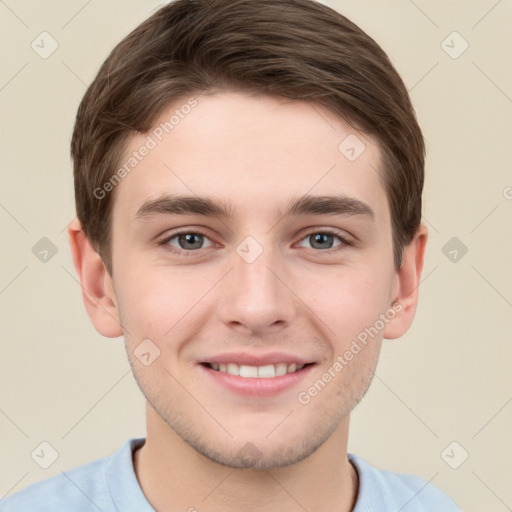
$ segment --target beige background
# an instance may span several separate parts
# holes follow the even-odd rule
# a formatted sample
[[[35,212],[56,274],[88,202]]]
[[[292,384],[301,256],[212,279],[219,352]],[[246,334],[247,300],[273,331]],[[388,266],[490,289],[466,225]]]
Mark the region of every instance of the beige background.
[[[452,495],[465,511],[502,512],[512,508],[512,379],[510,369],[512,350],[512,155],[511,1],[335,0],[325,2],[356,22],[383,46],[407,84],[426,138],[428,153],[424,219],[431,230],[417,315],[411,330],[401,340],[385,341],[377,373],[369,393],[353,413],[349,449],[378,467],[420,475]],[[2,241],[0,280],[0,310],[3,332],[0,378],[0,417],[1,441],[0,496],[8,495],[32,483],[115,451],[126,438],[145,435],[143,399],[132,377],[121,338],[110,340],[96,333],[86,314],[68,246],[66,227],[75,215],[69,145],[75,113],[83,93],[112,47],[160,4],[155,0],[121,1],[89,0],[58,1],[0,0],[0,38],[2,61],[0,70],[1,152],[0,218]],[[45,440],[58,451],[58,459],[47,469],[39,468],[30,455]],[[43,30],[49,32],[60,46],[44,60],[30,46]],[[42,237],[50,238],[58,252],[44,264],[31,250]],[[454,263],[441,250],[455,236],[469,251]],[[447,54],[461,51],[463,40],[453,35],[441,44],[455,30],[470,46],[456,59]],[[452,469],[445,460],[456,466],[467,450],[469,457],[458,469]]]

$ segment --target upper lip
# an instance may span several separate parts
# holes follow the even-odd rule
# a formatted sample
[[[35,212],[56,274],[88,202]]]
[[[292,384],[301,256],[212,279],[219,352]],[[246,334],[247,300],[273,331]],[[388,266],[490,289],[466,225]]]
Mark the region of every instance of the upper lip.
[[[212,363],[216,364],[225,363],[233,363],[251,366],[262,366],[281,363],[303,365],[314,362],[313,361],[291,354],[276,352],[264,354],[252,354],[245,352],[227,352],[203,359],[201,363]]]

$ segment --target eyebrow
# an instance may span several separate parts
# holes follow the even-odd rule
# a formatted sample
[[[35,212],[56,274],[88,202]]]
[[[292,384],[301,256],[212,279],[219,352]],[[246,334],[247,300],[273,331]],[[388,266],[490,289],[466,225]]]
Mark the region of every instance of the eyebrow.
[[[236,209],[232,204],[206,197],[183,195],[166,195],[146,202],[140,207],[135,215],[134,220],[143,220],[154,215],[179,215],[194,214],[229,219],[234,217]],[[363,215],[375,220],[375,213],[369,205],[356,198],[339,195],[305,195],[298,197],[292,197],[288,202],[287,207],[284,214],[279,208],[277,212],[279,217],[294,217],[304,215]]]

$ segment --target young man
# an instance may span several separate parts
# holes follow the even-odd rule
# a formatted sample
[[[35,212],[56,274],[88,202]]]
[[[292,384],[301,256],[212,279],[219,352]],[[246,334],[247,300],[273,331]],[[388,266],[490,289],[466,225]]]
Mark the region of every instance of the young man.
[[[347,451],[350,413],[367,391],[377,364],[383,338],[398,338],[408,330],[414,317],[427,237],[421,218],[421,198],[424,176],[424,141],[403,82],[380,47],[344,16],[311,0],[177,0],[162,8],[125,38],[106,60],[80,104],[72,141],[77,217],[69,228],[71,248],[87,311],[97,331],[105,337],[124,336],[129,362],[146,401],[147,437],[126,440],[116,453],[28,487],[0,503],[1,512],[41,511],[208,512],[250,511],[395,512],[399,510],[448,512],[460,510],[446,494],[417,476],[383,471]]]

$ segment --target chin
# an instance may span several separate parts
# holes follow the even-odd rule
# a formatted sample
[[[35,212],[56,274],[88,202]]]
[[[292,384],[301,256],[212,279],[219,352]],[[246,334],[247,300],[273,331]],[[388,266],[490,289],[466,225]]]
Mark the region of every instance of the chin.
[[[298,432],[293,437],[288,435],[280,437],[275,433],[275,439],[260,438],[251,440],[232,440],[223,443],[216,439],[206,439],[189,431],[176,432],[191,448],[213,462],[227,467],[239,469],[250,469],[260,471],[265,471],[290,466],[304,460],[318,450],[332,434],[331,430],[323,432]]]
[[[319,447],[305,447],[302,449],[295,447],[283,447],[279,449],[271,451],[266,450],[262,452],[254,443],[248,442],[237,452],[224,452],[212,451],[206,446],[193,446],[194,449],[215,463],[228,467],[238,469],[248,469],[260,471],[265,471],[290,466],[299,462],[305,459],[315,451]]]

